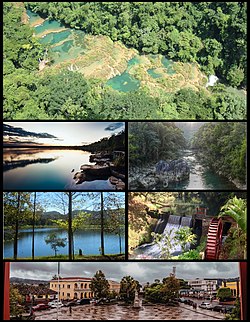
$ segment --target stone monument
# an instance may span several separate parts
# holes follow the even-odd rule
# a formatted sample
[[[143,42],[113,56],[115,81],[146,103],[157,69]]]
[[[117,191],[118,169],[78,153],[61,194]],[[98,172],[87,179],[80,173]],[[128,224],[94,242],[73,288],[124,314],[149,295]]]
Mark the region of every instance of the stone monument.
[[[135,296],[134,301],[133,308],[140,309],[142,308],[141,302],[139,298],[138,292],[136,289],[135,294]]]

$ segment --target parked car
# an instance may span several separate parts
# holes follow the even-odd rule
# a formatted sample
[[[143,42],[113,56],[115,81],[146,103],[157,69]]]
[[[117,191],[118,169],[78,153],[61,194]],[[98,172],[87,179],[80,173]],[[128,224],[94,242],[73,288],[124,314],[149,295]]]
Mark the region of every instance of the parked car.
[[[202,302],[199,306],[200,308],[207,309],[211,309],[213,307],[212,304],[206,302]]]
[[[185,301],[185,298],[179,298],[178,301],[182,303],[186,302]]]
[[[74,306],[78,305],[77,304],[77,302],[73,300],[74,301],[70,301],[64,304],[65,307]]]
[[[232,312],[235,308],[235,306],[233,305],[228,305],[224,306],[224,311],[226,311],[222,313],[227,313],[228,314],[232,313]]]
[[[80,299],[76,301],[76,305],[79,305],[90,304],[90,299]]]
[[[36,311],[50,309],[51,308],[50,305],[46,304],[39,304],[37,305],[32,307],[32,310]]]
[[[55,308],[64,306],[64,304],[60,301],[55,300],[48,303],[48,304],[51,308]]]
[[[212,307],[212,310],[218,312],[223,312],[223,306],[221,305],[216,305]]]

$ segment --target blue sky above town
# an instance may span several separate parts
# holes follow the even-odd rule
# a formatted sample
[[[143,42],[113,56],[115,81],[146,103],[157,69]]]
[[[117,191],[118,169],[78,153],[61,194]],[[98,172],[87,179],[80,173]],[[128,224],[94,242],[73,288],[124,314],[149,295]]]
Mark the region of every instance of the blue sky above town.
[[[95,142],[105,137],[109,137],[113,134],[116,134],[125,128],[124,122],[4,122],[4,144],[25,144],[35,145],[58,146],[62,145],[65,146],[77,146]]]

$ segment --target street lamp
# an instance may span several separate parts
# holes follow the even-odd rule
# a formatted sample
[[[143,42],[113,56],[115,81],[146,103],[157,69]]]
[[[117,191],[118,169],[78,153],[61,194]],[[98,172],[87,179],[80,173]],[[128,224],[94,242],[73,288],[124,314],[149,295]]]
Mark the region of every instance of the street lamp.
[[[210,302],[212,302],[212,292],[213,284],[210,280],[208,283],[208,285],[209,291],[207,292],[211,295],[209,295],[210,299]]]

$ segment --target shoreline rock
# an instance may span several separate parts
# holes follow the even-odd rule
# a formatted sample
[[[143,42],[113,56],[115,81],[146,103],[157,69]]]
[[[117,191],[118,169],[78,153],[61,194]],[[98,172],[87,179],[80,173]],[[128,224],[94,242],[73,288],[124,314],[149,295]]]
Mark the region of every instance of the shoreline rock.
[[[169,183],[176,182],[180,182],[188,179],[190,174],[190,169],[188,165],[186,160],[180,159],[174,160],[168,162],[161,160],[155,165],[150,166],[142,168],[143,169],[137,168],[131,169],[129,179],[130,177],[129,184],[129,189],[147,189],[154,190],[160,185],[163,189],[168,187]]]
[[[112,162],[112,155],[105,152],[106,153],[101,153],[91,154],[89,158],[90,162],[95,162],[95,164],[84,164],[80,166],[80,170],[73,174],[73,179],[77,185],[82,183],[86,181],[103,180],[109,180],[110,184],[113,186],[115,190],[121,191],[125,191],[125,179],[126,177],[124,173],[124,167],[115,166]]]

